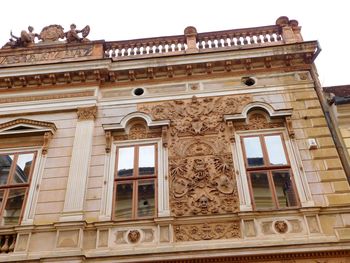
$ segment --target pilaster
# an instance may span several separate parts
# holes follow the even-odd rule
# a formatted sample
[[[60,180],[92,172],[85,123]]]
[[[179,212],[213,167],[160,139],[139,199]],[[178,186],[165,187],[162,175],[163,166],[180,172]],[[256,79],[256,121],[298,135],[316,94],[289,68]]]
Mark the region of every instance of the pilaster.
[[[70,167],[64,206],[62,216],[60,217],[60,221],[78,221],[83,220],[83,208],[85,196],[87,179],[89,172],[90,159],[92,147],[94,124],[94,120],[96,116],[97,109],[95,105],[94,107],[78,108],[77,114],[78,116],[78,120],[76,128]]]

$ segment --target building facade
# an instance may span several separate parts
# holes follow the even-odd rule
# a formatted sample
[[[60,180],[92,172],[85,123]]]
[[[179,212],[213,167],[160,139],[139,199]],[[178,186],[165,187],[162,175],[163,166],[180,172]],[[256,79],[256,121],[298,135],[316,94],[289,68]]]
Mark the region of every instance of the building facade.
[[[0,51],[0,262],[291,262],[350,262],[350,190],[345,171],[322,107],[322,93],[313,62],[320,50],[316,41],[303,41],[297,21],[280,16],[275,25],[252,28],[200,33],[193,27],[187,27],[182,35],[110,42],[88,40],[89,26],[79,31],[73,23],[68,33],[59,25],[46,26],[38,35],[31,28],[10,40]]]

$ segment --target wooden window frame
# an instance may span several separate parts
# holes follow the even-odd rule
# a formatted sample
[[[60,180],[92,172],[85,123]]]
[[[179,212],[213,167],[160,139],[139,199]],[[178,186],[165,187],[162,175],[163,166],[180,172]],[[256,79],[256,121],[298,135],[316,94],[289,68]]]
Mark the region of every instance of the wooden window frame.
[[[146,219],[155,218],[158,213],[158,151],[158,143],[153,143],[139,144],[135,143],[129,145],[117,146],[116,150],[114,179],[113,188],[112,216],[112,220],[117,221],[131,220]],[[149,216],[141,217],[137,216],[138,208],[138,188],[139,182],[146,181],[149,180],[154,180],[154,205],[155,207],[153,216]],[[115,218],[116,202],[117,186],[120,182],[127,183],[132,183],[132,209],[131,218],[127,219],[119,219],[121,220]],[[155,160],[154,175],[150,175],[139,177],[139,166],[138,168],[139,160],[139,148],[145,146],[154,146],[155,155],[154,156]],[[133,170],[133,176],[125,177],[117,177],[118,167],[119,149],[124,148],[129,148],[134,147]]]
[[[3,199],[1,204],[0,207],[0,227],[5,227],[10,226],[12,225],[6,225],[1,223],[3,219],[3,214],[10,190],[13,189],[25,189],[25,195],[21,209],[19,219],[16,225],[18,225],[22,222],[23,216],[27,201],[32,178],[35,165],[36,165],[37,157],[38,153],[34,150],[35,151],[17,151],[9,152],[3,153],[5,152],[0,152],[0,155],[14,155],[14,159],[12,163],[10,168],[9,173],[7,180],[7,183],[2,185],[0,183],[0,191],[4,191]],[[18,159],[18,156],[22,154],[31,154],[29,153],[34,153],[33,160],[32,165],[31,165],[28,178],[28,182],[26,183],[11,183],[13,177],[15,173],[15,167],[17,163]]]
[[[277,133],[265,133],[242,135],[240,138],[241,142],[244,161],[245,168],[249,187],[249,192],[252,204],[253,210],[272,210],[279,209],[277,210],[287,209],[291,209],[300,207],[300,201],[298,197],[297,190],[295,182],[291,164],[288,154],[283,133],[279,132]],[[280,207],[277,198],[277,194],[273,177],[273,171],[289,171],[292,186],[294,195],[296,202],[296,206]],[[253,188],[251,180],[251,173],[255,172],[259,172],[266,173],[268,181],[269,187],[270,192],[271,190],[271,196],[274,206],[273,208],[269,208],[257,209],[255,202]],[[286,165],[271,165],[270,162],[266,144],[264,138],[270,136],[276,136],[276,135],[280,136],[283,148],[287,163]],[[252,167],[248,166],[248,160],[247,156],[244,142],[244,138],[248,138],[250,137],[258,137],[259,139],[263,155],[264,165],[260,166],[256,166]]]

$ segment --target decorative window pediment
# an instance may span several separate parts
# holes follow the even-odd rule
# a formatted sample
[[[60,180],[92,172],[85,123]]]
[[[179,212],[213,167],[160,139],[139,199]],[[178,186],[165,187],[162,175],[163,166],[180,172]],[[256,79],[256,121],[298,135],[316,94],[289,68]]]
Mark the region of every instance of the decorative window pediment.
[[[43,146],[43,154],[46,154],[49,142],[52,136],[57,129],[54,123],[35,120],[20,118],[14,120],[0,124],[0,147],[3,148],[26,147],[27,146]]]
[[[305,177],[300,169],[301,165],[300,158],[294,140],[294,132],[291,119],[292,109],[281,109],[277,110],[267,103],[263,102],[253,102],[246,105],[240,113],[224,116],[225,120],[230,128],[232,133],[231,142],[233,143],[235,168],[237,167],[238,180],[237,182],[240,190],[241,210],[282,209],[289,207],[308,206],[313,205],[312,199],[307,184]]]
[[[123,117],[119,123],[109,124],[104,124],[103,128],[106,134],[106,151],[107,157],[106,166],[105,181],[108,182],[104,187],[101,214],[101,220],[134,220],[142,218],[167,216],[169,215],[168,194],[168,183],[165,177],[167,169],[167,153],[168,127],[171,121],[165,120],[155,121],[147,114],[140,112],[133,112]]]
[[[161,137],[163,141],[163,144],[166,148],[167,142],[167,133],[170,122],[169,120],[163,120],[155,121],[148,115],[144,113],[140,112],[133,112],[123,117],[119,123],[109,124],[104,124],[103,128],[106,134],[106,152],[108,153],[111,148],[112,139],[122,140],[126,140],[143,139],[150,138]]]

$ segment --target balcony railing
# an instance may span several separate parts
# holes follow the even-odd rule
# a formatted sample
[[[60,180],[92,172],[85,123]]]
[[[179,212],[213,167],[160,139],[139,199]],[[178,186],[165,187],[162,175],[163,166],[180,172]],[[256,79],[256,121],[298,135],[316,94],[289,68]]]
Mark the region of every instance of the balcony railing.
[[[184,32],[184,35],[168,36],[162,37],[138,39],[134,40],[116,41],[105,42],[104,49],[104,55],[106,58],[125,59],[134,59],[142,57],[159,56],[169,56],[179,54],[192,53],[196,53],[229,49],[238,49],[274,45],[280,45],[288,43],[299,42],[303,40],[300,34],[300,28],[296,20],[290,20],[286,17],[281,17],[276,21],[276,25],[243,29],[239,29],[202,33],[198,33],[194,27],[187,27]]]
[[[3,234],[5,235],[0,235],[0,254],[2,253],[6,253],[13,252],[15,247],[16,238],[17,234]]]

